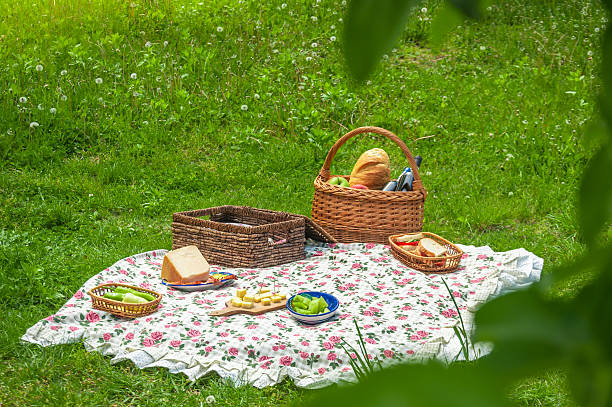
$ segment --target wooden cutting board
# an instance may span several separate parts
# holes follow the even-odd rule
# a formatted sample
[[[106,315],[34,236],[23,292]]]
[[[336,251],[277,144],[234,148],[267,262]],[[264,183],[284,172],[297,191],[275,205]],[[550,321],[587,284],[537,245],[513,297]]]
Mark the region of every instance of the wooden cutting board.
[[[241,313],[251,315],[259,315],[267,312],[272,311],[278,310],[286,307],[287,299],[283,299],[278,303],[272,303],[269,305],[262,305],[261,302],[253,302],[253,308],[248,308],[236,307],[231,304],[231,300],[226,302],[226,307],[222,309],[213,311],[208,314],[214,316],[228,316]]]

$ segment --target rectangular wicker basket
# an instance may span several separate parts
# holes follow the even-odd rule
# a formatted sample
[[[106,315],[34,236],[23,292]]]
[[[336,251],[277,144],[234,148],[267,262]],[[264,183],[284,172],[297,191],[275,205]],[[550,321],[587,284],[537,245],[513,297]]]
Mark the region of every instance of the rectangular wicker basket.
[[[376,127],[360,127],[346,134],[333,145],[326,158],[323,166],[314,182],[314,193],[311,216],[314,221],[340,242],[346,243],[359,242],[368,242],[386,244],[390,235],[405,232],[418,232],[422,230],[424,211],[424,203],[427,193],[422,184],[417,165],[411,152],[401,139],[387,130]],[[412,191],[389,191],[356,189],[329,184],[331,163],[337,151],[347,140],[361,133],[375,133],[385,136],[397,144],[402,150],[412,170],[414,178]]]
[[[189,245],[196,245],[209,263],[230,267],[266,267],[305,259],[305,241],[307,236],[326,241],[335,241],[328,234],[305,216],[243,206],[220,206],[206,209],[175,213],[173,217],[172,229],[173,243],[172,248],[175,249]]]

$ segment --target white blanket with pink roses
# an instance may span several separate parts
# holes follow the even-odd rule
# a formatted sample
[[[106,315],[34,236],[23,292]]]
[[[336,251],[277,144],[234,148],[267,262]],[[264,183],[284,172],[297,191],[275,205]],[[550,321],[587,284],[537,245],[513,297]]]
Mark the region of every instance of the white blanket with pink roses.
[[[132,256],[119,261],[88,280],[60,310],[30,327],[21,339],[44,346],[83,342],[86,349],[112,356],[111,363],[130,359],[139,367],[164,367],[175,373],[183,373],[193,381],[213,371],[240,384],[249,383],[259,388],[276,384],[289,375],[299,387],[317,388],[344,381],[355,381],[348,358],[339,345],[341,338],[354,345],[359,340],[352,320],[357,321],[365,338],[368,353],[385,365],[434,358],[447,362],[454,360],[461,348],[452,328],[460,320],[441,278],[446,280],[458,305],[467,329],[471,330],[474,310],[490,298],[528,285],[539,279],[543,260],[522,248],[497,254],[488,247],[461,246],[465,253],[457,272],[445,275],[426,275],[408,268],[392,257],[387,246],[370,244],[322,244],[308,241],[306,260],[262,269],[230,269],[240,277],[235,285],[217,290],[190,293],[173,290],[161,284],[160,270],[165,250],[157,250]],[[309,290],[325,291],[339,298],[341,303],[337,319],[315,326],[305,326],[294,320],[286,309],[257,316],[237,315],[227,317],[210,317],[209,311],[222,308],[238,286],[254,290],[258,284],[274,281],[287,293]],[[92,310],[87,290],[104,282],[118,282],[138,285],[163,293],[162,305],[157,312],[149,316],[131,320],[119,318],[105,312]],[[482,346],[476,349],[483,354],[488,350]],[[212,265],[213,272],[224,268]]]

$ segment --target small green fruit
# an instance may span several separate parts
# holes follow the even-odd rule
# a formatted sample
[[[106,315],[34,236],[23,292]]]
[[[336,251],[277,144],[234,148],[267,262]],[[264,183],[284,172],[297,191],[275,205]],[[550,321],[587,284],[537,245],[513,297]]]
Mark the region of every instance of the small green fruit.
[[[342,177],[333,177],[333,178],[329,180],[329,184],[334,185],[336,185],[344,187],[349,187],[349,181]]]

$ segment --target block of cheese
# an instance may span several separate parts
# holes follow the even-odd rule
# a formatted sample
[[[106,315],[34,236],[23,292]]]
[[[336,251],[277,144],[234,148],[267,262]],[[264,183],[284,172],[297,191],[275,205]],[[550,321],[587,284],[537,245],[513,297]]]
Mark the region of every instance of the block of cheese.
[[[236,307],[242,307],[243,303],[243,302],[240,298],[236,297],[233,297],[231,300],[232,305]]]
[[[275,295],[271,297],[271,301],[275,303],[277,303],[281,301],[283,299],[279,296]]]
[[[271,301],[269,297],[267,298],[265,298],[261,299],[261,301],[262,305],[266,305],[264,306],[270,305]]]
[[[254,302],[254,300],[253,296],[249,295],[244,295],[246,296],[243,296],[242,300],[245,302]]]
[[[181,284],[186,284],[198,281],[208,281],[210,266],[197,247],[193,245],[184,247],[170,251],[165,255],[162,266],[161,278],[169,282]]]
[[[245,308],[253,308],[253,302],[243,301],[242,303],[242,307]]]
[[[255,294],[253,297],[253,301],[257,303],[261,301],[261,296],[259,294]]]
[[[237,297],[242,298],[246,295],[247,291],[247,289],[237,289]]]

